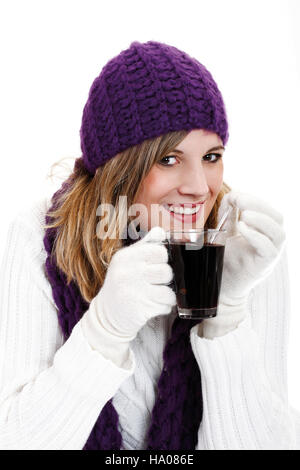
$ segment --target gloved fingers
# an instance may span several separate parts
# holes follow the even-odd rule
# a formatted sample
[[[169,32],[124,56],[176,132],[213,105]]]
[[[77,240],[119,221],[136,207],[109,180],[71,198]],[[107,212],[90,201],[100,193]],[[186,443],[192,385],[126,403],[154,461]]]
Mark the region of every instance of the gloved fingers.
[[[278,224],[274,219],[267,215],[263,213],[250,210],[245,210],[241,212],[241,216],[240,220],[246,223],[249,227],[254,229],[262,234],[266,236],[270,239],[277,249],[280,249],[285,239],[285,233],[281,225]]]
[[[135,252],[135,258],[140,261],[143,261],[150,264],[164,263],[168,263],[168,251],[165,245],[158,243],[154,243],[150,242],[142,245],[137,246]]]
[[[173,278],[173,271],[170,265],[166,263],[159,263],[161,264],[146,265],[143,275],[145,280],[150,283],[153,284],[170,284]]]
[[[169,314],[171,312],[173,305],[169,304],[160,304],[156,306],[156,311],[157,311],[156,315]],[[152,319],[152,316],[151,317]]]
[[[156,227],[152,227],[150,231],[140,240],[136,243],[140,245],[141,245],[147,242],[160,242],[166,239],[166,234],[165,230],[162,227],[158,226],[154,226]]]
[[[166,263],[168,260],[168,252],[166,246],[160,243],[152,242],[140,244],[141,240],[130,246],[122,248],[114,254],[113,258],[119,262],[124,264],[128,267],[128,263],[134,263],[142,261],[153,264],[158,263]]]
[[[156,302],[161,304],[165,304],[172,307],[172,306],[176,305],[176,295],[174,291],[173,291],[171,287],[163,285],[155,285],[154,287],[153,285],[155,296],[155,300]]]
[[[250,245],[254,250],[260,257],[270,261],[277,257],[278,250],[270,239],[265,235],[250,227],[242,221],[238,221],[238,229],[242,236],[247,240]]]
[[[274,208],[268,203],[257,197],[251,194],[235,191],[230,191],[228,194],[228,204],[233,205],[237,207],[242,211],[246,210],[250,210],[258,212],[263,213],[274,219],[278,224],[283,225],[283,215]]]
[[[172,288],[168,286],[162,285],[154,285],[146,283],[143,287],[143,301],[153,305],[155,309],[159,304],[159,308],[162,305],[172,306],[176,304],[176,295]]]

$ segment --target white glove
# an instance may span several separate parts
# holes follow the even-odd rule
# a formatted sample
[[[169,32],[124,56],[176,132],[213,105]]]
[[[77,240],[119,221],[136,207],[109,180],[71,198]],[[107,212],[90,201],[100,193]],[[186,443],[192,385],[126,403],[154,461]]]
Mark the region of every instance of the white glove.
[[[173,272],[168,262],[168,252],[166,247],[160,242],[166,238],[166,232],[160,227],[153,227],[145,237],[131,245],[120,249],[114,254],[108,267],[103,285],[99,292],[91,302],[88,310],[81,320],[84,333],[90,345],[121,366],[128,356],[130,342],[149,319],[158,315],[170,313],[176,302],[176,296],[171,287],[167,286],[173,280]]]
[[[218,222],[229,205],[235,207],[232,211],[223,228],[228,231],[230,237],[226,240],[222,280],[217,316],[203,321],[203,336],[210,339],[217,336],[221,336],[235,328],[247,315],[246,305],[250,290],[272,271],[280,256],[285,245],[286,236],[283,227],[283,216],[268,204],[252,195],[231,190],[223,197],[218,214]]]

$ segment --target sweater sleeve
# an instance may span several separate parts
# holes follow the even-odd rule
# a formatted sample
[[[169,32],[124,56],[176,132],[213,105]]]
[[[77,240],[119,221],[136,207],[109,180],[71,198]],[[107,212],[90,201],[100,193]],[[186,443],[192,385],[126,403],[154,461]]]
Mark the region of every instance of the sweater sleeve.
[[[81,321],[76,324],[68,340],[64,342],[58,323],[56,308],[52,298],[51,287],[44,273],[44,263],[46,256],[42,241],[41,217],[35,206],[30,213],[18,215],[9,227],[5,252],[0,271],[0,445],[1,449],[65,450],[69,449],[78,450],[83,448],[98,416],[106,402],[113,397],[123,381],[134,372],[135,359],[131,350],[126,367],[120,367],[90,347],[83,333]]]
[[[283,450],[300,449],[300,413],[289,405],[287,386],[287,347],[290,311],[290,298],[286,248],[271,274],[253,289],[248,301],[246,318],[233,330],[222,336],[210,340],[199,336],[198,324],[191,331],[191,345],[201,372],[203,400],[203,417],[199,429],[197,450]]]

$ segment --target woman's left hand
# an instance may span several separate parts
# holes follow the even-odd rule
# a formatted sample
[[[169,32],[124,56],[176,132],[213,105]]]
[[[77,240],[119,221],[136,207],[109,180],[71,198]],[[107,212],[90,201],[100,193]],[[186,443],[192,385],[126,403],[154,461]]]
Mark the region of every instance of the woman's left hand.
[[[286,239],[283,223],[283,216],[267,203],[249,194],[232,190],[223,197],[218,214],[218,222],[229,205],[234,208],[223,228],[228,230],[229,237],[226,241],[220,301],[230,305],[236,305],[243,302],[255,285],[271,272],[281,253]]]
[[[285,243],[285,232],[283,228],[283,216],[268,204],[254,196],[232,190],[223,197],[218,212],[218,223],[229,206],[233,208],[223,228],[227,231],[228,238],[225,247],[222,281],[217,313],[216,317],[205,319],[199,326],[198,334],[208,339],[212,339],[225,334],[236,328],[247,316],[247,299],[252,288],[271,272],[281,253]]]

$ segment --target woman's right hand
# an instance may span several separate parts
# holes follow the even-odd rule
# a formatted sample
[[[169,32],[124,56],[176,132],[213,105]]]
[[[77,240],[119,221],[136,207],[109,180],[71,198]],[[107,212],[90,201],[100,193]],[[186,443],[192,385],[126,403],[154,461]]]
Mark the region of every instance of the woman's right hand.
[[[168,263],[168,252],[166,247],[161,243],[166,237],[165,231],[160,227],[153,227],[145,237],[131,245],[122,248],[114,254],[108,267],[105,279],[102,287],[91,303],[88,313],[97,317],[97,321],[106,332],[123,341],[131,341],[150,318],[162,314],[167,314],[171,312],[172,306],[176,305],[176,297],[174,291],[166,284],[170,284],[173,278],[173,272],[171,267]],[[95,326],[95,317],[93,322]]]

